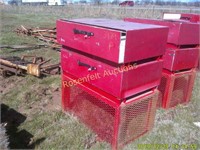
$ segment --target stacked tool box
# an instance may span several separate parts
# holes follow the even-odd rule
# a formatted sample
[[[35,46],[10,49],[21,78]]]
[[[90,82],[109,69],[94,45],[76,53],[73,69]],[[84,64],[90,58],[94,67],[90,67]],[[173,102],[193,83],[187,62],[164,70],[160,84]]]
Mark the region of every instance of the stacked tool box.
[[[57,20],[57,40],[62,46],[61,52],[62,80],[62,101],[63,109],[71,112],[77,116],[83,122],[88,126],[102,139],[110,143],[113,149],[119,148],[149,131],[153,126],[154,119],[158,94],[157,88],[160,82],[163,64],[162,55],[165,53],[168,30],[168,28],[159,26],[136,23],[135,24],[123,21],[104,19],[77,19],[73,20]]]
[[[165,13],[163,19],[164,20],[151,20],[147,19],[127,18],[123,19],[126,21],[143,23],[150,24],[161,25],[169,27],[169,32],[168,36],[166,52],[163,58],[164,62],[161,83],[158,88],[161,93],[160,98],[158,104],[164,108],[170,108],[176,106],[177,104],[181,104],[189,102],[191,97],[193,87],[195,78],[196,69],[199,59],[199,50],[200,34],[199,36],[200,28],[200,24],[197,23],[197,15],[191,14],[175,14]]]
[[[193,23],[200,24],[200,15],[198,14],[194,14],[180,13],[182,14],[178,13],[164,13],[163,15],[163,19],[166,20],[168,19],[179,20],[193,22]],[[199,53],[199,58],[198,67],[198,71],[200,71],[200,51]],[[198,33],[196,34],[200,36],[199,34]]]

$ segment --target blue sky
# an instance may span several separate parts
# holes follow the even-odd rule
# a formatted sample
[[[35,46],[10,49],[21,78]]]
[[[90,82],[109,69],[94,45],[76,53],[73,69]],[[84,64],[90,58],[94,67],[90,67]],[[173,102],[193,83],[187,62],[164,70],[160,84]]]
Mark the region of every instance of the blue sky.
[[[182,2],[190,2],[199,1],[200,3],[200,0],[177,0],[175,1]],[[81,0],[71,0],[75,2],[79,1]],[[169,0],[162,0],[165,1],[171,1]],[[85,0],[88,1],[92,1],[90,0]],[[112,0],[107,0],[110,1],[114,1]],[[123,0],[118,0],[121,1],[125,1]],[[137,1],[135,0],[134,0],[132,1]],[[140,0],[138,1],[143,1],[141,0]],[[156,0],[152,0],[154,1]]]
[[[177,0],[175,1],[187,2],[192,2],[197,0],[178,0]],[[171,1],[169,0],[163,0],[166,1]],[[200,0],[198,0],[199,2]]]
[[[182,2],[190,2],[199,1],[200,3],[200,0],[177,0],[175,1]],[[68,0],[66,1],[77,2],[82,0]],[[91,0],[85,0],[88,2],[93,1]],[[107,1],[111,1],[111,2],[115,0],[106,0]],[[5,1],[11,1],[9,0],[2,0]],[[169,0],[162,0],[165,1],[171,1]],[[125,1],[123,0],[118,0],[121,1]],[[132,0],[135,1],[137,0]],[[143,0],[138,0],[141,1]],[[105,0],[103,0],[101,0],[103,1]],[[152,0],[154,1],[156,0]],[[174,1],[175,0],[173,0],[173,1]]]
[[[200,0],[175,0],[178,2],[190,2],[199,1],[200,3]],[[82,0],[68,0],[74,2],[78,2]],[[162,1],[166,1],[164,2],[168,1],[168,2],[172,0],[162,0]],[[85,0],[88,2],[93,1],[91,0]],[[106,0],[107,1],[111,1],[111,2],[115,0]],[[121,2],[125,0],[119,0]],[[132,0],[135,1],[137,0]],[[138,0],[141,1],[143,0]],[[103,0],[101,0],[103,1],[105,0]],[[156,0],[152,0],[154,1]]]
[[[182,2],[190,2],[199,1],[200,3],[200,0],[177,0],[175,1]],[[76,2],[81,0],[70,0],[74,2]],[[89,2],[90,1],[92,0],[85,0]],[[162,0],[165,1],[171,1],[169,0]],[[107,0],[110,1],[114,1],[112,0]],[[123,0],[118,0],[121,1],[125,1]],[[132,0],[135,1],[137,0]],[[141,1],[143,0],[138,0]],[[152,0],[154,1],[156,0]]]

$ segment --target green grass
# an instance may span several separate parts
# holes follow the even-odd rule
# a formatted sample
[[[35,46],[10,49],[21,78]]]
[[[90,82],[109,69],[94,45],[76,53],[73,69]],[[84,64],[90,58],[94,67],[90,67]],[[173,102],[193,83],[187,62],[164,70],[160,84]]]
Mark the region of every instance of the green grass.
[[[84,124],[80,123],[76,117],[67,113],[63,113],[61,109],[55,110],[49,109],[48,104],[54,105],[52,94],[53,91],[61,86],[60,75],[48,77],[41,79],[28,75],[24,77],[20,77],[14,76],[3,79],[1,77],[1,85],[4,90],[0,98],[1,102],[20,113],[26,116],[26,120],[17,127],[17,129],[12,131],[13,138],[12,142],[15,141],[11,148],[24,148],[47,149],[81,149],[79,150],[85,149],[87,143],[94,141],[95,135]],[[1,30],[0,43],[11,45],[16,44],[18,45],[26,43],[31,44],[43,43],[32,37],[23,36],[19,36],[12,31],[21,25],[29,27],[55,27],[56,19],[63,18],[96,17],[105,17],[119,19],[125,17],[136,17],[157,18],[161,17],[162,12],[152,12],[150,9],[144,12],[132,10],[132,14],[129,9],[108,9],[101,7],[97,9],[81,7],[78,10],[73,7],[61,7],[57,8],[51,7],[9,7],[1,6]],[[125,147],[128,150],[137,149],[138,144],[144,143],[149,144],[167,144],[172,146],[172,144],[186,144],[188,145],[193,144],[200,145],[200,133],[199,128],[194,125],[193,122],[200,122],[200,75],[198,72],[191,101],[188,105],[184,106],[180,105],[176,109],[166,110],[157,110],[155,125],[151,132],[135,141]],[[13,55],[17,56],[26,55],[36,55],[45,57],[46,59],[51,58],[54,62],[59,61],[59,53],[48,48],[42,48],[40,49],[27,51],[11,52],[11,49],[6,49],[0,50],[0,55],[5,56],[9,56]],[[27,145],[25,145],[18,133],[25,130],[33,136]],[[108,143],[96,141],[89,149],[111,149]],[[60,97],[56,100],[60,103]]]

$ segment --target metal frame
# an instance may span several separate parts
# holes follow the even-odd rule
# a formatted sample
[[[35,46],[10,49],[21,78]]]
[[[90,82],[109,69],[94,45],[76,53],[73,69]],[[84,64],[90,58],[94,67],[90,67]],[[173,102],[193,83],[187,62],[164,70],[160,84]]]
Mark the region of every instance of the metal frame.
[[[97,135],[106,133],[103,139],[101,135],[101,139],[110,143],[113,149],[120,149],[125,145],[141,136],[147,132],[152,129],[154,123],[158,91],[155,89],[142,93],[134,97],[130,97],[129,99],[123,99],[119,101],[117,98],[87,83],[81,83],[83,84],[78,84],[74,87],[67,87],[62,83],[62,107],[64,111],[68,111],[74,114],[84,123],[96,133]],[[105,121],[102,127],[99,127],[102,131],[97,130],[100,124],[96,123],[94,128],[93,123],[84,120],[87,115],[94,113],[92,110],[94,109],[93,106],[97,103],[102,103],[107,106],[111,107],[115,110],[113,115],[114,117],[114,121],[107,129],[105,120],[109,119],[107,115],[100,115],[106,117],[101,121]],[[127,135],[129,132],[129,128],[125,125],[131,122],[130,121],[131,114],[136,116],[136,118],[142,114],[142,121],[139,121],[147,124],[128,124],[131,125],[136,128],[130,132],[134,132],[133,138]],[[64,72],[62,75],[62,81],[74,80],[77,79],[73,76]],[[95,115],[89,116],[90,120],[94,120],[94,118],[98,119],[99,108],[95,107]],[[91,97],[96,99],[93,101],[94,105],[87,107],[89,105],[85,105],[84,101],[90,101]],[[82,89],[78,97],[73,95],[71,90],[75,90],[76,94],[79,92],[76,88]],[[86,96],[87,100],[84,100],[84,93],[89,94],[89,97]],[[113,129],[111,133],[109,131],[110,128]],[[108,107],[104,108],[109,111]],[[76,103],[75,106],[71,104]],[[77,108],[79,112],[77,114]],[[84,107],[82,109],[83,103]],[[143,113],[145,115],[143,118]],[[127,115],[128,112],[130,115]],[[76,99],[80,97],[80,99]],[[142,131],[139,130],[142,129]]]
[[[175,73],[176,72],[172,72],[165,70],[163,70],[162,76],[161,83],[158,88],[158,89],[161,93],[160,92],[161,96],[159,98],[159,103],[162,105],[160,106],[166,109],[171,108],[172,108],[178,105],[179,104],[187,104],[190,100],[195,79],[196,75],[196,69],[191,69],[191,70],[179,72]],[[183,81],[181,84],[180,86],[178,80],[179,80],[185,77],[186,78],[184,83]],[[175,90],[177,89],[174,90],[175,86],[177,87],[177,86],[179,87],[179,91]],[[182,95],[180,96],[178,92],[182,92]],[[179,98],[182,97],[181,99]],[[174,102],[175,104],[172,103]],[[177,84],[176,82],[177,80]]]

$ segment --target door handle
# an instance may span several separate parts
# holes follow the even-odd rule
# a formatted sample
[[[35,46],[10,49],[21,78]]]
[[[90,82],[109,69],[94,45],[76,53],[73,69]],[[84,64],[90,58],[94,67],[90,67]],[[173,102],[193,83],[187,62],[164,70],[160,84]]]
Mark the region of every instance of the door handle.
[[[77,64],[80,66],[84,66],[88,68],[88,71],[97,70],[97,68],[89,65],[89,64],[84,63],[79,60],[78,60]]]

